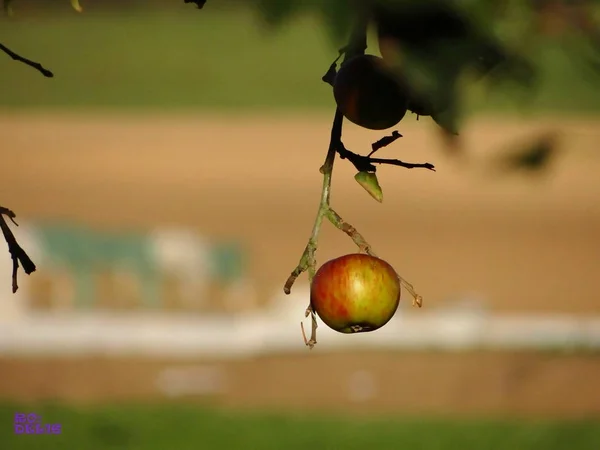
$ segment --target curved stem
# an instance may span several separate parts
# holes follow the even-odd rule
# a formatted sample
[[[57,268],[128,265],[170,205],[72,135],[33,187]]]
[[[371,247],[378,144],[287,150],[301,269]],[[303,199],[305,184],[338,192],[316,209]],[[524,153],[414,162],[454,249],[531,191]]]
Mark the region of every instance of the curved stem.
[[[338,144],[341,140],[343,116],[339,109],[336,108],[331,134],[331,138],[329,148],[324,162],[319,171],[323,174],[323,182],[320,200],[317,215],[313,227],[312,232],[299,264],[294,270],[286,282],[284,288],[285,294],[290,294],[292,285],[300,274],[308,270],[309,282],[311,284],[316,271],[316,260],[315,256],[317,249],[320,230],[323,220],[331,211],[330,205],[331,182],[334,163]],[[305,344],[312,349],[316,343],[316,331],[318,327],[315,313],[310,303],[305,312],[305,317],[311,316],[311,337],[307,338],[304,330],[304,326],[301,322],[301,328]]]
[[[323,174],[323,182],[319,205],[316,218],[313,227],[312,232],[302,256],[299,264],[290,275],[284,286],[284,292],[290,295],[292,285],[300,274],[308,270],[309,274],[309,281],[312,281],[315,270],[315,253],[317,249],[320,229],[323,219],[330,210],[330,204],[331,182],[333,169],[336,153],[337,143],[341,137],[343,118],[342,114],[337,108],[335,115],[332,128],[330,145],[324,162],[319,171]]]

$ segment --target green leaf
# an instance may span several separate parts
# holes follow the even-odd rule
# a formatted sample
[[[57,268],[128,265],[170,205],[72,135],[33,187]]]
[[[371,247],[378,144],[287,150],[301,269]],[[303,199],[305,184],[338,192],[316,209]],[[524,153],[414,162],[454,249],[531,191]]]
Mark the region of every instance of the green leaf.
[[[381,203],[383,199],[383,194],[376,175],[374,172],[361,171],[356,174],[354,178],[375,200]]]

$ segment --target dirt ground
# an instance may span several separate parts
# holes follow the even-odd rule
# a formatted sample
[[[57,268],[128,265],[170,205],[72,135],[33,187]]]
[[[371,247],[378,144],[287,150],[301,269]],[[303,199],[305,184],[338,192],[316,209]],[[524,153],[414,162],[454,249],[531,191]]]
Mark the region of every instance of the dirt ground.
[[[433,162],[438,172],[383,166],[378,173],[384,192],[383,205],[374,201],[353,181],[354,169],[348,161],[338,161],[333,178],[332,202],[337,212],[365,236],[377,253],[391,262],[402,276],[412,282],[431,307],[441,306],[463,295],[477,295],[496,311],[554,311],[600,313],[596,279],[600,268],[600,129],[598,120],[563,120],[512,121],[491,119],[469,122],[462,133],[465,158],[452,159],[444,151],[434,126],[424,119],[399,128],[405,137],[380,152],[382,157],[395,157],[411,162]],[[15,114],[0,114],[3,170],[0,180],[1,203],[14,209],[23,220],[50,217],[67,218],[94,226],[145,229],[163,224],[182,224],[211,236],[240,238],[250,251],[253,275],[263,303],[281,290],[285,280],[298,261],[312,227],[321,187],[320,167],[328,142],[330,117],[248,117],[73,115]],[[521,144],[547,130],[558,131],[561,152],[547,173],[540,177],[500,176],[489,170],[494,155],[507,146]],[[356,249],[346,235],[324,224],[318,256],[320,262]],[[365,153],[381,133],[366,131],[347,124],[345,143],[349,149]]]
[[[438,172],[382,166],[378,173],[384,192],[383,204],[375,203],[353,180],[354,170],[348,161],[337,161],[331,201],[340,215],[359,229],[379,253],[419,290],[429,308],[441,307],[464,294],[480,295],[494,311],[600,313],[600,297],[596,291],[600,262],[600,121],[552,119],[531,121],[487,119],[470,122],[462,134],[464,157],[455,160],[445,153],[433,125],[424,120],[399,127],[404,137],[380,154],[413,162],[433,162]],[[22,219],[67,218],[94,226],[144,229],[163,224],[185,224],[211,236],[241,238],[251,251],[252,271],[263,304],[277,292],[298,261],[312,227],[321,185],[320,168],[328,143],[330,117],[265,117],[69,115],[20,114],[0,113],[2,172],[0,179],[1,205],[13,208]],[[317,355],[316,350],[301,357],[285,356],[223,364],[225,377],[231,381],[219,401],[230,406],[337,407],[354,411],[387,409],[409,412],[489,412],[581,415],[600,413],[600,358],[579,356],[488,354]],[[154,385],[158,371],[177,362],[72,360],[58,361],[0,359],[0,397],[21,399],[60,398],[76,401],[162,396]],[[548,172],[540,177],[498,176],[488,168],[498,151],[548,130],[559,132],[561,152]],[[325,224],[318,255],[320,262],[355,250],[349,238]],[[381,135],[348,125],[344,140],[347,148],[364,154]],[[347,378],[357,370],[367,371],[357,383],[377,384],[376,393],[355,398],[348,394]],[[320,374],[317,382],[306,381],[311,373]]]
[[[600,371],[600,357],[596,355],[574,355],[522,353],[321,353],[317,349],[298,355],[276,355],[254,359],[231,361],[216,361],[82,358],[78,359],[0,359],[0,398],[22,401],[59,400],[77,404],[91,404],[120,401],[179,401],[207,403],[227,408],[241,409],[245,408],[305,412],[312,408],[321,413],[332,412],[354,414],[412,414],[473,415],[569,417],[600,417],[600,387],[597,382]],[[169,395],[160,386],[167,372],[182,369],[196,372],[186,381],[188,391],[180,397]]]

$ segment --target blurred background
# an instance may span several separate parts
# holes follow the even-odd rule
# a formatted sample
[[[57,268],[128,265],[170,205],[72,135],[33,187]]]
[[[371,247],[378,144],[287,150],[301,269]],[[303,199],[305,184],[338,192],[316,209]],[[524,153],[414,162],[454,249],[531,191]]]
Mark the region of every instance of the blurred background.
[[[21,275],[19,292],[10,294],[10,254],[0,257],[0,441],[5,449],[198,449],[237,448],[398,449],[600,449],[600,297],[596,291],[600,269],[600,74],[579,61],[590,50],[578,36],[596,11],[590,2],[521,2],[525,19],[509,18],[499,33],[514,41],[514,27],[528,25],[533,39],[522,42],[543,73],[536,94],[516,103],[520,93],[504,88],[488,92],[475,83],[465,91],[466,112],[460,135],[461,155],[451,155],[432,118],[407,115],[397,128],[405,137],[380,152],[380,156],[435,164],[437,172],[383,166],[377,173],[384,192],[383,204],[375,203],[352,178],[356,170],[346,160],[336,162],[331,203],[424,298],[424,308],[414,309],[405,290],[397,316],[378,332],[346,336],[319,326],[318,344],[311,352],[303,345],[299,325],[310,297],[306,276],[299,279],[288,297],[282,286],[299,260],[311,230],[321,187],[319,168],[325,157],[335,105],[331,88],[320,80],[347,38],[328,25],[331,12],[322,1],[291,15],[280,28],[270,26],[271,11],[253,3],[209,1],[201,11],[180,1],[82,1],[83,14],[76,13],[67,2],[19,0],[12,3],[13,17],[0,19],[0,42],[52,70],[56,77],[48,80],[31,68],[0,56],[1,204],[17,212],[16,238],[39,267],[31,276]],[[541,166],[525,162],[516,170],[499,170],[504,157],[550,136],[554,145]],[[317,257],[319,263],[357,250],[347,236],[324,223]],[[13,425],[16,412],[37,414],[42,423],[61,423],[61,436],[16,436]],[[344,144],[363,155],[383,134],[344,123]],[[377,43],[369,45],[368,53],[378,54]]]

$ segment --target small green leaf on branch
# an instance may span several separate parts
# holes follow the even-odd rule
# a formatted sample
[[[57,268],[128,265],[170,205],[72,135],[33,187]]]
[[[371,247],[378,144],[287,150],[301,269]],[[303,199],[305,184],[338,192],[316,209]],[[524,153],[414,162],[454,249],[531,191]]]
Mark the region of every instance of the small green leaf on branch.
[[[355,175],[355,179],[374,199],[380,203],[382,203],[383,198],[383,194],[377,178],[376,173],[372,172],[360,171]]]

